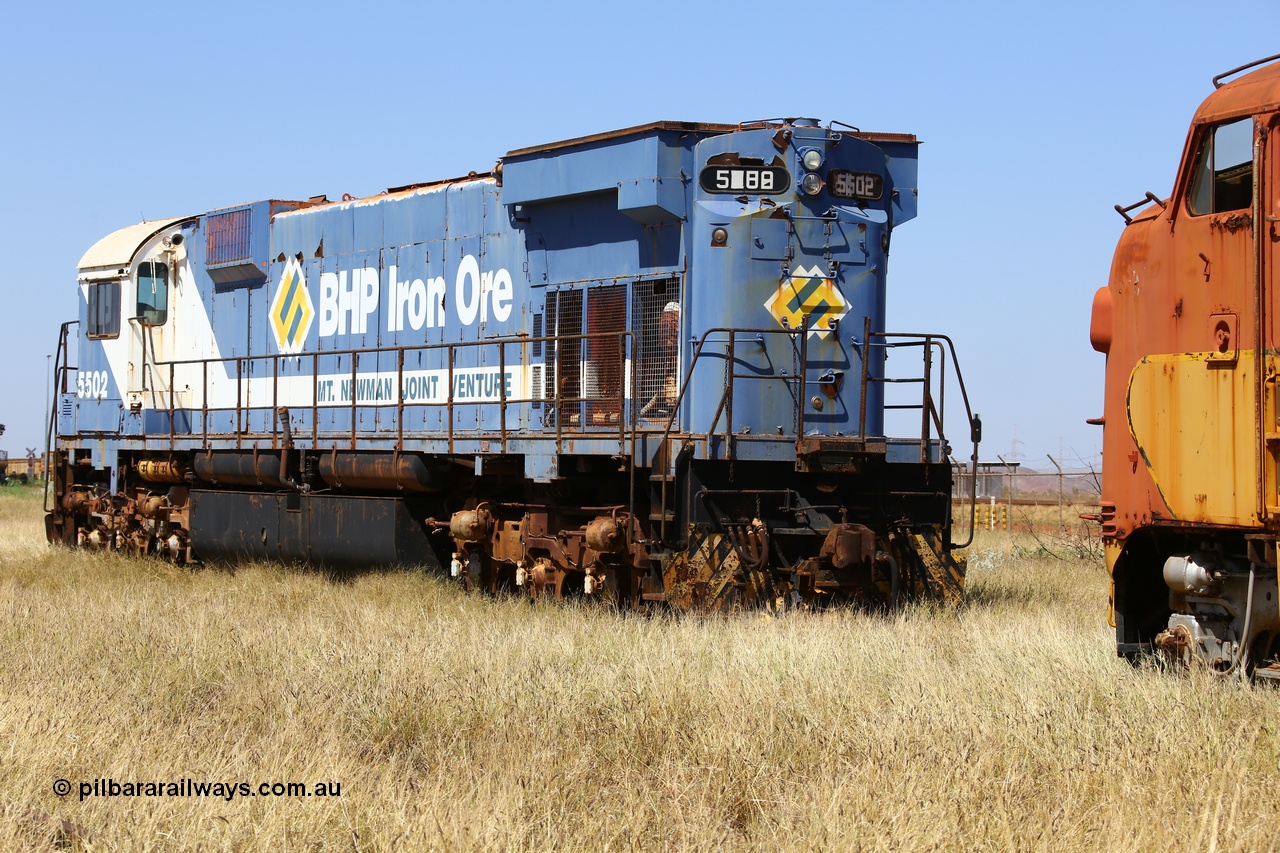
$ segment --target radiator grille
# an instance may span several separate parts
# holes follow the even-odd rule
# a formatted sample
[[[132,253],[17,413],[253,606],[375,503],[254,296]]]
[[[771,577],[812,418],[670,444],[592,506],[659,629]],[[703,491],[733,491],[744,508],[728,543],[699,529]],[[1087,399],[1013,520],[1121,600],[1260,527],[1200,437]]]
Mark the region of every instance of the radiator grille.
[[[670,414],[678,391],[677,368],[680,317],[677,279],[659,281],[640,281],[635,284],[632,303],[632,330],[634,338],[633,369],[635,373],[636,398],[641,417],[664,418]]]
[[[206,265],[211,266],[241,263],[251,260],[251,228],[250,209],[246,208],[209,215],[206,219],[207,242],[206,247]]]

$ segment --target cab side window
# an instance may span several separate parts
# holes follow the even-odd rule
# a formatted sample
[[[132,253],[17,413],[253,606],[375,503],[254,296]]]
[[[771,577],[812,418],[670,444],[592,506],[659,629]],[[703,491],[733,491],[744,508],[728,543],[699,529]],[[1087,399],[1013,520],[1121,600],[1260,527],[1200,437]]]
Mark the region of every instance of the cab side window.
[[[160,262],[144,262],[139,265],[137,280],[137,303],[135,316],[147,325],[163,325],[167,318],[167,266]]]
[[[1203,138],[1194,168],[1188,205],[1190,212],[1195,215],[1247,209],[1252,205],[1253,120],[1251,116],[1214,126]]]
[[[91,282],[87,289],[88,310],[87,315],[87,334],[89,338],[113,338],[119,336],[120,322],[120,293],[121,287],[119,281]]]

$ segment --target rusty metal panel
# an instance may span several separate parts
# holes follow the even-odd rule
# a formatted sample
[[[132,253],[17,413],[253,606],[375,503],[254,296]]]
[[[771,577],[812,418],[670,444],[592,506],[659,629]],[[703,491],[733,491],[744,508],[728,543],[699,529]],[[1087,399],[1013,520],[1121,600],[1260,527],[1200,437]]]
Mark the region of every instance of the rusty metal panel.
[[[205,559],[239,559],[244,558],[298,560],[335,567],[358,568],[399,564],[423,564],[439,569],[438,560],[428,540],[426,531],[404,499],[393,497],[285,494],[231,491],[191,490],[191,542]]]
[[[1212,360],[1216,352],[1147,356],[1133,370],[1129,386],[1129,424],[1138,450],[1169,509],[1173,520],[1238,525],[1256,524],[1254,479],[1255,473],[1254,433],[1254,376],[1252,352],[1243,355],[1240,369],[1220,369]]]

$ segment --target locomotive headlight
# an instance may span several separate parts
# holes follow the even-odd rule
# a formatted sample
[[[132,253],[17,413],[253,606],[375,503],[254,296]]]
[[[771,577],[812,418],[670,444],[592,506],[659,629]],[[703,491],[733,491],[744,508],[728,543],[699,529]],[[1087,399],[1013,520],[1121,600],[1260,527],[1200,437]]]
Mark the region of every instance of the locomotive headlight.
[[[820,176],[814,173],[809,173],[804,176],[800,182],[801,188],[806,194],[815,195],[819,193],[823,188],[823,182]]]
[[[724,246],[727,242],[728,235],[726,227],[715,227],[712,232],[712,244],[715,246]]]
[[[805,169],[811,172],[817,171],[823,165],[823,155],[821,151],[816,149],[808,149],[802,156],[802,164]]]

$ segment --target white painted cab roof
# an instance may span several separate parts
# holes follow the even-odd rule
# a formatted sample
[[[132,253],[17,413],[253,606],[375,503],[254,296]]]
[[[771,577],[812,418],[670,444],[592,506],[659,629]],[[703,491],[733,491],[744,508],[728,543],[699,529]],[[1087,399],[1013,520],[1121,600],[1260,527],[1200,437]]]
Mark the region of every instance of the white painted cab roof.
[[[142,244],[161,231],[175,224],[191,219],[193,217],[177,217],[166,219],[147,221],[122,228],[102,238],[87,250],[78,263],[78,268],[82,273],[91,271],[116,273],[129,266],[134,256]]]

